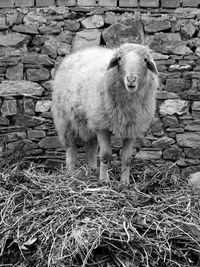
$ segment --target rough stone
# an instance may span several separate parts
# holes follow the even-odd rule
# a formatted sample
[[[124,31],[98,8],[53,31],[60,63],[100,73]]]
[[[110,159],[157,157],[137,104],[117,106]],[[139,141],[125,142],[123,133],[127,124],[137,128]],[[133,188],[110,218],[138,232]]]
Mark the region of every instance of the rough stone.
[[[150,129],[151,131],[154,136],[159,136],[157,137],[163,136],[164,132],[163,129],[162,124],[159,119],[154,120],[151,124],[150,127]]]
[[[46,35],[51,34],[59,34],[61,32],[61,28],[60,27],[56,25],[48,26],[42,25],[44,26],[39,27],[39,30],[40,34]]]
[[[163,158],[167,160],[178,160],[182,155],[182,150],[179,148],[168,148],[164,150],[163,153]]]
[[[46,40],[41,50],[41,54],[45,54],[55,59],[56,57],[57,59],[57,44],[56,42],[51,40],[47,40],[47,42]]]
[[[8,33],[6,34],[0,33],[0,47],[10,47],[19,48],[25,46],[23,45],[27,45],[30,39],[30,36],[21,34],[16,32],[14,33]]]
[[[27,69],[26,75],[27,73],[27,79],[30,81],[36,82],[41,81],[48,80],[50,77],[50,73],[48,69],[44,68],[41,68],[37,69]]]
[[[6,25],[6,18],[4,16],[0,16],[0,30],[5,30],[9,27]]]
[[[33,24],[34,25],[14,25],[13,27],[13,31],[20,32],[18,33],[33,34],[38,34],[38,30],[37,26]]]
[[[40,139],[45,137],[46,135],[45,131],[39,130],[29,130],[28,132],[27,130],[28,139],[31,140]]]
[[[188,133],[178,134],[176,136],[177,142],[179,146],[186,147],[195,148],[199,146],[200,142],[200,133],[198,132],[186,132]]]
[[[35,143],[27,139],[23,140],[22,140],[14,142],[8,143],[7,147],[9,150],[13,150],[17,148],[19,150],[20,148],[20,150],[25,152],[30,151],[34,150],[32,149],[37,149],[38,147],[39,146]]]
[[[200,111],[200,101],[194,101],[191,106],[192,110],[195,110]]]
[[[45,18],[45,16],[40,13],[38,13],[36,14],[33,10],[33,12],[31,11],[29,12],[28,12],[26,16],[25,16],[23,21],[24,21],[25,24],[31,24],[38,25],[45,24],[47,22],[47,18]]]
[[[48,56],[43,54],[31,53],[32,54],[27,54],[23,56],[22,61],[22,63],[26,64],[41,65],[51,67],[55,66],[54,65],[54,63]]]
[[[150,44],[150,48],[157,52],[165,54],[185,55],[188,55],[193,53],[191,49],[190,48],[186,46],[186,44],[182,41],[179,33],[155,33],[153,39]]]
[[[105,20],[105,24],[112,25],[110,24],[114,24],[120,21],[120,16],[117,14],[113,12],[106,12],[104,20]]]
[[[128,19],[124,21],[123,22],[114,24],[107,28],[103,31],[102,36],[105,42],[108,47],[117,47],[120,45],[128,42],[133,43],[137,43],[142,44],[144,41],[144,37],[143,26],[141,22],[139,21],[134,21],[130,19]]]
[[[48,40],[47,36],[41,35],[36,35],[33,39],[32,41],[32,45],[37,47],[41,46],[46,42],[44,41]]]
[[[171,28],[171,22],[166,20],[156,20],[152,21],[146,25],[145,26],[145,32],[148,33],[153,33],[161,31],[167,30]]]
[[[21,126],[29,127],[33,127],[43,124],[45,120],[39,117],[36,117],[23,114],[24,115],[20,114],[18,114],[13,117],[13,118],[15,122],[16,125]]]
[[[135,156],[136,159],[149,160],[155,160],[160,159],[162,155],[162,151],[157,150],[155,151],[149,150],[151,151],[146,150],[142,150],[138,152]]]
[[[153,142],[152,143],[152,147],[157,148],[159,148],[164,149],[169,147],[176,142],[175,141],[173,138],[166,137],[168,136],[164,136],[162,137],[157,140]]]
[[[168,71],[173,72],[180,71],[181,72],[185,71],[192,70],[192,66],[188,64],[187,65],[173,64],[175,65],[171,65],[168,70]]]
[[[48,112],[50,109],[51,105],[51,101],[49,100],[40,100],[38,101],[37,102],[35,108],[35,112]]]
[[[104,26],[104,20],[102,16],[100,15],[95,15],[88,17],[85,19],[81,21],[82,26],[87,29],[100,28],[103,26]]]
[[[74,34],[71,32],[67,30],[63,31],[58,35],[55,37],[56,41],[61,42],[68,44],[71,44],[73,39]]]
[[[0,143],[2,138],[8,142],[12,142],[24,139],[28,138],[27,137],[26,132],[24,131],[20,131],[22,132],[13,132],[5,134],[0,136]]]
[[[65,20],[64,23],[64,30],[68,30],[74,32],[78,31],[80,27],[80,23],[78,21],[69,19],[67,20]]]
[[[62,147],[59,141],[58,137],[54,136],[50,137],[51,136],[47,137],[46,137],[41,140],[38,145],[39,145],[40,148],[47,149],[51,149],[60,148]]]
[[[24,81],[2,81],[2,83],[0,85],[0,95],[1,97],[16,96],[22,95],[27,96],[27,95],[32,96],[41,96],[43,92],[44,89],[38,84],[33,82],[22,80]]]
[[[8,126],[9,124],[9,119],[5,117],[0,117],[0,126]]]
[[[192,22],[191,21],[187,21],[181,29],[181,31],[180,31],[183,36],[188,39],[191,39],[195,33],[196,32],[196,28]]]
[[[23,103],[24,113],[28,115],[35,115],[35,110],[34,112],[35,108],[35,104],[33,100],[34,99],[25,99]]]
[[[183,169],[182,173],[181,171],[181,176],[187,178],[191,177],[190,176],[190,174],[197,172],[199,172],[200,170],[200,166],[190,166],[188,167]]]
[[[176,99],[179,98],[179,95],[173,92],[163,91],[157,91],[157,93],[156,98],[160,100],[172,99]]]
[[[76,33],[74,40],[73,47],[73,51],[76,51],[82,48],[96,46],[100,45],[101,32],[97,29],[88,29]]]
[[[165,128],[169,127],[174,128],[178,126],[179,124],[179,122],[176,116],[170,116],[168,115],[164,117],[163,120],[163,125]]]
[[[184,152],[187,158],[198,159],[200,159],[200,145],[194,148],[184,148]]]
[[[23,64],[21,63],[17,64],[19,65],[8,67],[6,71],[6,78],[9,80],[22,80],[23,78]]]
[[[189,100],[200,100],[200,92],[195,90],[187,90],[189,91],[185,91],[179,94],[182,99]]]
[[[10,116],[17,114],[17,104],[16,100],[4,100],[3,104],[1,108],[1,113],[3,117]]]
[[[196,188],[200,189],[200,172],[194,172],[196,173],[191,173],[190,176],[190,178],[188,182],[190,185]]]
[[[69,44],[59,43],[57,45],[57,51],[58,55],[64,56],[65,55],[69,55],[71,51],[71,46]]]
[[[169,100],[165,100],[160,106],[159,111],[161,115],[171,115],[176,114],[181,115],[188,112],[189,110],[189,102],[185,100],[177,99],[167,99]]]
[[[15,9],[14,13],[8,14],[6,16],[7,24],[10,26],[12,26],[17,23],[17,19],[18,15],[17,11]]]
[[[164,88],[167,91],[178,93],[181,91],[189,90],[188,89],[192,87],[192,82],[191,80],[187,80],[182,78],[168,78],[170,79],[166,79],[166,84]]]

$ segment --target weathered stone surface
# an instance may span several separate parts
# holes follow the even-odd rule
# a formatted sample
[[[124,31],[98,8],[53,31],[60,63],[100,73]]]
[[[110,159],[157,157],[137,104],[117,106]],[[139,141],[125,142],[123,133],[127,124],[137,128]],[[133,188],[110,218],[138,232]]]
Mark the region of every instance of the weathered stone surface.
[[[182,150],[179,148],[168,148],[164,150],[163,153],[163,158],[167,160],[178,160],[182,155]]]
[[[198,166],[191,166],[183,169],[182,173],[181,171],[181,176],[187,178],[189,178],[190,174],[197,172],[199,172],[200,170],[200,166],[196,165]]]
[[[6,23],[6,18],[4,16],[0,16],[0,30],[6,30],[8,27]]]
[[[22,80],[23,78],[23,64],[21,63],[17,64],[19,65],[8,67],[6,71],[6,78],[9,80]]]
[[[27,79],[34,82],[43,81],[48,80],[50,77],[50,73],[48,69],[44,68],[40,68],[36,69],[27,69],[26,75],[27,73]]]
[[[178,71],[182,72],[185,71],[192,70],[192,66],[188,64],[187,65],[173,64],[175,65],[171,65],[168,70],[171,72],[175,72]]]
[[[25,16],[23,21],[24,21],[25,24],[33,24],[38,25],[45,24],[47,22],[47,18],[44,18],[46,17],[42,14],[40,13],[36,13],[33,11],[29,11],[31,12],[28,12],[26,16]]]
[[[192,54],[192,50],[182,41],[179,33],[155,33],[154,37],[150,44],[150,48],[154,50],[156,52],[167,54],[183,55],[187,55]]]
[[[153,142],[152,143],[152,147],[157,148],[159,148],[164,149],[169,147],[176,142],[175,141],[173,138],[166,137],[168,136],[164,136],[162,137],[157,140]]]
[[[68,30],[74,32],[74,31],[78,31],[80,27],[80,23],[78,21],[69,19],[67,20],[65,20],[64,23],[64,30]]]
[[[42,25],[44,26],[39,27],[39,29],[38,29],[40,33],[41,34],[45,35],[52,34],[59,34],[61,32],[61,28],[60,27],[56,25],[48,26]]]
[[[56,45],[57,46],[56,42],[51,40],[47,40],[47,42],[46,40],[41,50],[41,54],[45,54],[53,58],[57,58],[57,49]]]
[[[200,160],[198,159],[191,159],[185,158],[181,158],[177,160],[176,163],[178,166],[185,167],[191,166],[198,165],[200,164]]]
[[[180,31],[183,36],[188,39],[192,38],[194,34],[196,31],[196,27],[193,25],[195,24],[190,21],[187,21],[181,29],[181,31]]]
[[[35,112],[48,112],[50,109],[51,105],[51,101],[49,100],[40,100],[38,101],[37,102],[35,108]]]
[[[27,130],[28,139],[31,140],[40,139],[45,137],[46,135],[45,131],[39,130],[29,130],[28,132]]]
[[[4,97],[11,96],[25,95],[25,96],[29,95],[30,96],[41,96],[43,92],[44,89],[38,84],[33,82],[22,80],[24,81],[2,81],[2,83],[0,85],[0,96]]]
[[[82,26],[87,29],[97,28],[101,28],[104,24],[104,20],[102,16],[100,15],[94,15],[89,17],[88,17],[81,21]]]
[[[173,99],[178,99],[179,97],[179,95],[173,92],[163,91],[157,91],[157,93],[156,98],[160,100]]]
[[[58,35],[55,37],[56,41],[61,42],[68,44],[71,44],[73,39],[74,34],[68,30],[64,30],[66,31],[63,31]]]
[[[104,20],[105,20],[105,24],[109,24],[108,25],[114,24],[120,21],[121,20],[120,17],[121,19],[120,15],[113,12],[106,12]]]
[[[6,16],[7,24],[10,26],[14,26],[12,25],[16,24],[18,15],[18,13],[15,9],[14,12],[10,14],[7,14]]]
[[[58,43],[57,46],[57,51],[58,55],[63,55],[61,56],[68,55],[69,55],[71,51],[71,46],[68,44],[62,43]]]
[[[53,67],[54,63],[48,56],[43,54],[32,53],[30,54],[26,54],[22,59],[22,63],[26,64],[41,65],[51,67]]]
[[[198,132],[186,132],[188,133],[178,134],[177,133],[176,137],[178,145],[182,146],[183,147],[188,147],[195,148],[199,146],[200,142],[200,133]]]
[[[196,188],[200,189],[200,172],[194,172],[196,173],[191,173],[190,176],[190,178],[188,182],[190,185]]]
[[[166,79],[166,84],[164,88],[167,91],[173,92],[177,93],[182,91],[187,90],[192,87],[192,82],[191,80],[187,80],[182,78],[168,78],[170,79]]]
[[[150,129],[151,131],[154,136],[159,136],[157,137],[163,136],[164,132],[163,129],[162,124],[159,119],[154,120],[151,124],[150,127]]]
[[[17,104],[16,100],[5,100],[3,103],[2,107],[1,108],[1,113],[3,117],[10,116],[17,114]]]
[[[148,33],[153,33],[161,31],[167,30],[171,28],[171,22],[166,20],[156,20],[152,21],[146,25],[145,26],[145,32]]]
[[[182,99],[189,100],[200,100],[200,92],[195,90],[187,90],[189,91],[185,91],[181,93],[180,92],[180,96]]]
[[[32,24],[33,25],[29,24],[31,25],[14,25],[13,27],[13,31],[20,32],[18,33],[33,34],[38,34],[38,27],[36,25]]]
[[[33,100],[34,99],[25,99],[23,102],[24,113],[28,115],[35,115],[35,104]]]
[[[12,142],[7,145],[7,147],[9,150],[13,150],[16,149],[16,148],[24,151],[27,152],[27,150],[31,150],[30,151],[34,149],[37,149],[38,147],[39,146],[35,143],[29,140],[25,139],[26,140],[15,141],[17,142]]]
[[[200,119],[198,119],[194,120],[196,119],[193,120],[189,122],[188,122],[184,129],[188,131],[195,131],[200,132]]]
[[[32,41],[32,45],[37,47],[41,46],[46,42],[44,41],[48,40],[48,37],[43,35],[39,35],[39,34],[35,36]]]
[[[30,36],[21,34],[16,32],[17,33],[10,33],[4,34],[0,33],[0,47],[13,47],[18,48],[22,47],[28,43],[30,39]]]
[[[49,149],[61,148],[62,147],[59,141],[58,137],[54,136],[50,137],[51,136],[47,137],[46,137],[41,140],[38,145],[39,145],[40,148]]]
[[[177,99],[168,99],[170,100],[165,100],[160,106],[160,107],[159,111],[161,115],[171,115],[176,114],[181,115],[188,112],[189,110],[189,102],[185,100]]]
[[[200,111],[200,101],[194,101],[191,106],[192,110],[195,110]]]
[[[155,151],[149,150],[151,151],[145,150],[144,151],[142,150],[138,152],[135,157],[136,159],[151,160],[155,160],[160,159],[162,155],[162,151],[157,150]]]
[[[9,119],[5,117],[0,117],[0,126],[8,126],[9,124]]]
[[[14,119],[16,125],[20,126],[33,127],[38,126],[36,125],[41,125],[45,120],[39,117],[37,117],[26,115],[19,114],[15,115],[13,119]]]
[[[169,127],[174,128],[178,126],[179,124],[179,122],[176,116],[170,116],[168,115],[164,117],[163,120],[163,125],[165,128]]]
[[[107,28],[103,31],[102,36],[105,42],[108,47],[117,47],[120,45],[128,42],[133,43],[138,43],[140,44],[144,42],[144,37],[143,26],[141,22],[139,21],[134,21],[129,19],[124,21],[123,22],[114,24]]]
[[[2,135],[0,135],[0,143],[2,138],[3,139],[8,142],[18,141],[19,140],[26,139],[27,137],[26,132],[24,131],[20,131],[22,132],[13,132]]]
[[[99,30],[95,29],[84,30],[76,33],[76,35],[74,39],[73,47],[73,51],[76,51],[82,48],[96,46],[100,45],[101,32]]]
[[[200,145],[194,148],[184,148],[184,152],[187,158],[198,159],[200,159]]]

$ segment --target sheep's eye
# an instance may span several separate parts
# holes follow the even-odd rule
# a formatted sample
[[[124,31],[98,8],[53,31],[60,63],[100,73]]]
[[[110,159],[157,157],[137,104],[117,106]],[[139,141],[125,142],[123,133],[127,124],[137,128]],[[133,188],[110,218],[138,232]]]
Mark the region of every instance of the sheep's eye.
[[[121,57],[119,55],[117,59],[118,59],[119,62],[121,59]]]
[[[144,58],[144,61],[147,62],[147,58]]]

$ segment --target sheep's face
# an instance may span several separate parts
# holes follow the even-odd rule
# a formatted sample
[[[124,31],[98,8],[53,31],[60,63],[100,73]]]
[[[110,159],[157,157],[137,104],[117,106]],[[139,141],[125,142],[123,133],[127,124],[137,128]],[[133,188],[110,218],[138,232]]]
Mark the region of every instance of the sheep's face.
[[[155,63],[152,58],[147,48],[141,45],[127,44],[122,46],[118,49],[109,63],[108,70],[114,67],[117,67],[121,80],[124,84],[126,90],[130,93],[134,93],[145,85],[148,79],[148,71],[150,71],[157,75],[158,73]]]

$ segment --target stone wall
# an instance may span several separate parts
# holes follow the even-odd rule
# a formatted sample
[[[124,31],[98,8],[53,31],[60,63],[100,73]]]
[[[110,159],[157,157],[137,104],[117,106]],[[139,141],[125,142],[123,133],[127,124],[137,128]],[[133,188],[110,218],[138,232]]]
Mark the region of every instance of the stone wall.
[[[30,158],[40,160],[50,167],[64,161],[64,151],[59,144],[53,124],[50,109],[52,88],[51,83],[56,69],[64,56],[83,47],[97,45],[105,45],[109,47],[115,47],[124,42],[133,42],[147,44],[154,52],[154,56],[160,75],[160,86],[157,96],[157,108],[156,117],[143,141],[138,139],[135,150],[135,156],[139,159],[150,160],[158,166],[170,162],[176,163],[182,172],[186,174],[200,169],[200,9],[180,7],[189,5],[198,6],[199,1],[172,1],[168,0],[154,1],[95,1],[95,4],[112,3],[125,6],[127,2],[134,7],[129,8],[99,8],[81,7],[80,4],[90,3],[92,5],[94,1],[57,1],[57,5],[62,2],[68,3],[72,7],[52,6],[47,8],[25,7],[16,7],[25,2],[14,0],[15,8],[5,9],[0,9],[0,150],[1,160],[4,160],[4,156],[10,154],[17,150],[23,149]],[[151,4],[156,6],[149,9],[143,9],[135,8],[133,3],[143,5]],[[54,1],[25,1],[32,6],[38,3],[49,4]],[[118,150],[118,141],[112,145]],[[164,10],[160,6],[171,8]],[[7,0],[1,3],[11,3]],[[75,6],[78,2],[79,6]]]

